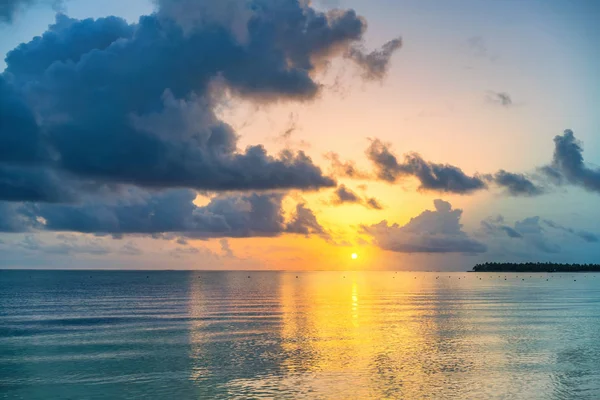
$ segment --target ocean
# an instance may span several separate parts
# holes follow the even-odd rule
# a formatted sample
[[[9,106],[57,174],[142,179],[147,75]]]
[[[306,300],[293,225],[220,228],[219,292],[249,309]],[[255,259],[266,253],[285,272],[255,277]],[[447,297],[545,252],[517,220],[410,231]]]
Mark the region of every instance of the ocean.
[[[387,272],[331,272],[9,271],[0,271],[0,399],[15,399],[385,399],[600,399],[600,274],[459,273]]]

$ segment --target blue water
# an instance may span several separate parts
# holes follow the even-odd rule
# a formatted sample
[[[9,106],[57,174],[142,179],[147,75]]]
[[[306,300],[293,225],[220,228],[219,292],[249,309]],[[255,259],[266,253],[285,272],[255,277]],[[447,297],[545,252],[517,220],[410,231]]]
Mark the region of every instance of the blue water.
[[[441,399],[600,399],[600,274],[502,274],[354,272],[196,272],[0,271],[0,399],[108,399],[157,398],[244,399],[248,398],[307,399],[429,398]]]

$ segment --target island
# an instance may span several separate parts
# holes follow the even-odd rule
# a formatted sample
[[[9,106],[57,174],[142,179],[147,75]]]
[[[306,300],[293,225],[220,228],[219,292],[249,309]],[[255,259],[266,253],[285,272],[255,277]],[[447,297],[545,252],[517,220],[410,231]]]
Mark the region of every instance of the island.
[[[544,263],[536,263],[532,262],[522,263],[509,263],[487,262],[486,263],[478,264],[474,266],[471,272],[600,272],[600,264],[572,264],[552,263],[548,262]]]

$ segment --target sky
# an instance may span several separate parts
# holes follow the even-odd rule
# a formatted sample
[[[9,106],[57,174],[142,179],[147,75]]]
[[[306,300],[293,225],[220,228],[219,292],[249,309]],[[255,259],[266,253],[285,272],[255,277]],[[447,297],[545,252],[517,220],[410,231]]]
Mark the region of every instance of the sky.
[[[130,0],[8,0],[0,10],[0,158],[0,268],[261,269],[291,270],[324,269],[466,270],[483,261],[542,261],[591,263],[600,261],[600,87],[599,6],[596,1],[395,0],[352,1],[236,0]]]

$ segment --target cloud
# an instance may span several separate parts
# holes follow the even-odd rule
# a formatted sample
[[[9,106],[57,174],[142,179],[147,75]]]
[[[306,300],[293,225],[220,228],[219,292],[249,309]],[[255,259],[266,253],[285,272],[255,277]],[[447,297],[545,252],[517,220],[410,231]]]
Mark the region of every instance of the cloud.
[[[377,210],[381,210],[384,208],[382,204],[375,198],[367,198],[365,203],[367,207],[373,209]]]
[[[276,143],[280,143],[284,145],[286,149],[299,148],[310,148],[311,144],[307,141],[302,139],[295,139],[298,135],[296,134],[300,128],[298,124],[298,114],[294,112],[290,112],[287,123],[282,132],[278,134],[270,140],[272,140]]]
[[[495,184],[506,189],[507,193],[513,196],[526,196],[531,197],[540,195],[545,193],[545,191],[526,176],[527,175],[508,172],[504,170],[500,170],[491,177],[491,179]]]
[[[498,216],[495,218],[489,218],[480,222],[485,234],[491,235],[495,235],[499,234],[508,236],[510,238],[522,238],[522,234],[517,231],[513,228],[505,224],[503,216]]]
[[[364,198],[342,184],[335,190],[332,198],[331,203],[335,205],[350,204],[357,204],[365,206],[363,207],[379,210],[383,209],[383,207],[377,199],[373,198]]]
[[[575,230],[571,228],[566,227],[559,224],[550,220],[544,219],[543,223],[552,228],[568,233],[577,237],[589,243],[595,243],[599,241],[599,237],[595,234],[587,231],[579,230]]]
[[[3,0],[0,3],[0,23],[11,23],[16,15],[27,8],[32,6],[36,4],[48,4],[52,5],[55,9],[59,9],[61,4],[62,4],[62,0]]]
[[[484,37],[478,36],[475,36],[468,38],[467,43],[470,53],[474,56],[479,58],[483,58],[487,59],[492,62],[496,61],[498,58],[498,56],[491,54],[488,48],[487,42]]]
[[[597,234],[564,226],[553,221],[536,216],[529,217],[518,220],[511,224],[507,223],[501,215],[493,218],[489,217],[481,222],[480,238],[484,241],[494,256],[500,259],[507,259],[514,258],[534,260],[541,258],[558,257],[559,253],[567,254],[571,253],[574,246],[583,246],[596,243],[600,240]],[[585,249],[576,247],[578,254],[585,254]]]
[[[169,254],[171,257],[180,259],[181,258],[194,257],[195,259],[210,260],[216,260],[220,257],[217,254],[206,248],[202,247],[179,247],[170,251]],[[201,253],[201,257],[197,256]]]
[[[10,233],[23,232],[30,230],[32,228],[31,217],[27,212],[28,211],[23,204],[0,201],[0,232]]]
[[[115,197],[91,197],[82,202],[74,204],[56,204],[42,203],[24,204],[0,202],[0,231],[15,232],[33,230],[90,233],[120,237],[127,234],[148,235],[176,240],[184,238],[267,237],[280,235],[284,233],[317,234],[325,236],[325,232],[310,209],[303,205],[298,206],[295,214],[287,222],[282,207],[283,194],[260,194],[217,196],[204,206],[195,205],[196,192],[186,189],[175,189],[159,192],[149,192],[130,187]]]
[[[155,0],[159,9],[160,15],[164,17],[177,22],[186,32],[190,32],[196,29],[202,29],[214,24],[227,27],[240,43],[245,43],[248,39],[248,23],[254,14],[248,1],[232,0],[211,1],[209,0]]]
[[[426,191],[433,191],[445,193],[468,194],[478,190],[486,189],[487,186],[482,177],[476,176],[467,176],[460,168],[447,164],[438,164],[425,161],[419,154],[411,153],[405,155],[403,162],[399,162],[395,155],[389,150],[389,145],[382,142],[378,139],[373,139],[370,145],[366,152],[368,158],[374,164],[377,177],[382,180],[389,182],[394,182],[403,177],[412,176],[418,179],[420,183],[419,190]]]
[[[32,3],[32,0],[4,0],[0,5],[0,22],[11,22],[14,16],[17,12],[20,7],[27,6]]]
[[[227,95],[240,96],[253,102],[310,101],[317,98],[323,86],[315,79],[320,67],[336,57],[342,56],[362,40],[367,23],[352,10],[319,11],[300,1],[222,1],[158,0],[158,12],[143,17],[134,25],[116,17],[76,20],[60,14],[44,34],[12,50],[6,57],[7,68],[0,80],[1,108],[0,163],[13,162],[66,172],[81,179],[158,188],[189,188],[214,191],[292,189],[312,190],[336,185],[305,153],[287,150],[271,156],[261,144],[238,149],[238,136],[230,126],[219,119],[215,111]],[[390,43],[370,55],[364,66],[383,73],[395,46]]]
[[[338,153],[330,152],[325,154],[325,158],[331,162],[330,170],[331,174],[337,177],[345,177],[353,179],[371,179],[372,177],[369,173],[361,170],[357,167],[354,161],[342,161]]]
[[[502,215],[495,218],[489,218],[481,222],[485,234],[497,238],[507,237],[513,240],[519,240],[529,247],[531,247],[543,253],[555,254],[561,252],[561,247],[548,237],[540,222],[541,220],[539,216],[529,217],[515,222],[513,227],[506,224]]]
[[[144,253],[143,252],[136,244],[132,242],[129,242],[124,245],[123,245],[119,251],[119,254],[134,256],[140,255]]]
[[[519,232],[512,228],[508,226],[501,226],[500,229],[506,233],[509,237],[514,238],[521,238],[523,237]]]
[[[484,38],[480,36],[475,36],[468,38],[467,43],[474,55],[482,57],[487,57],[488,53],[488,50],[486,42]]]
[[[401,48],[402,44],[402,38],[396,38],[387,42],[380,48],[368,53],[359,45],[352,46],[349,50],[346,56],[354,61],[363,68],[363,78],[369,80],[380,80],[386,75],[390,62],[391,58],[395,51]]]
[[[229,244],[229,241],[225,238],[223,238],[219,240],[220,248],[221,246],[221,251],[225,257],[229,257],[230,258],[235,257],[233,252]]]
[[[356,193],[349,189],[345,185],[341,185],[334,191],[334,197],[333,202],[334,204],[353,203],[360,203],[361,199]]]
[[[41,141],[41,133],[33,113],[26,103],[22,95],[0,74],[0,163],[6,162],[11,163],[34,163],[46,156],[42,154]]]
[[[384,143],[378,139],[374,139],[366,151],[367,158],[375,165],[377,176],[380,179],[391,183],[396,181],[401,175],[406,175],[406,172],[403,167],[398,161],[396,157],[389,149],[390,145]]]
[[[99,196],[119,194],[122,186],[108,183],[77,179],[71,175],[57,170],[35,166],[22,166],[15,164],[0,164],[0,201],[19,202],[71,203],[83,200],[91,196]]]
[[[9,201],[59,202],[73,200],[74,196],[68,180],[62,181],[59,176],[54,171],[32,167],[4,166],[0,165],[0,200]]]
[[[285,226],[285,232],[290,233],[301,234],[307,236],[313,234],[319,235],[325,239],[329,240],[330,236],[320,224],[317,219],[313,211],[309,208],[307,208],[305,204],[299,203],[296,207],[296,212],[291,221]]]
[[[555,146],[553,158],[551,165],[543,167],[541,170],[557,184],[562,184],[566,182],[575,185],[580,186],[589,191],[600,192],[600,169],[594,169],[585,165],[583,157],[583,150],[581,142],[576,139],[572,130],[566,129],[562,135],[558,135],[554,139]]]
[[[285,130],[281,133],[280,138],[286,140],[290,139],[293,132],[297,130],[298,126],[297,127],[298,121],[298,115],[294,113],[290,113],[288,121],[288,124]]]
[[[540,219],[538,216],[534,216],[515,222],[515,230],[522,234],[523,238],[539,250],[546,253],[557,253],[561,251],[560,245],[550,242],[543,234],[544,231],[540,224]]]
[[[57,236],[58,243],[47,243],[32,235],[26,235],[24,239],[17,246],[29,251],[52,255],[74,255],[78,254],[99,255],[107,255],[112,251],[97,239],[92,239],[85,237],[78,237],[73,235],[67,236]]]
[[[489,91],[487,94],[486,98],[488,102],[500,105],[504,107],[509,107],[513,105],[514,104],[511,97],[508,93],[504,92],[499,92]]]
[[[389,225],[385,220],[370,226],[362,226],[363,232],[373,237],[375,244],[385,250],[404,253],[484,253],[487,249],[485,245],[471,238],[463,231],[460,222],[462,210],[458,209],[453,210],[451,204],[437,198],[434,202],[435,211],[426,210],[403,226],[396,224]]]
[[[182,189],[149,195],[145,195],[140,199],[119,199],[117,204],[100,206],[93,204],[82,206],[43,205],[39,207],[41,217],[46,220],[45,228],[51,230],[114,233],[143,233],[147,234],[169,232],[179,232],[192,237],[224,237],[273,236],[281,232],[283,219],[280,209],[281,195],[257,195],[216,198],[204,207],[198,207],[193,204],[196,195],[193,191]]]
[[[402,178],[409,176],[417,178],[420,183],[419,190],[426,191],[432,191],[444,193],[469,194],[481,190],[489,190],[488,182],[505,189],[507,194],[514,196],[537,196],[545,193],[544,189],[525,174],[508,172],[502,169],[494,174],[476,174],[472,176],[467,175],[458,167],[447,164],[439,164],[426,161],[418,153],[409,153],[404,155],[404,161],[399,161],[397,157],[390,149],[390,145],[374,138],[366,151],[367,156],[374,166],[377,179],[392,183],[396,182]]]
[[[487,188],[485,184],[481,178],[476,176],[471,177],[465,174],[460,168],[447,164],[438,164],[427,162],[421,158],[418,154],[412,154],[405,157],[405,163],[410,173],[417,177],[421,184],[419,189],[464,194]]]
[[[12,78],[21,83],[42,78],[45,72],[50,69],[51,65],[56,63],[60,64],[83,65],[93,52],[107,52],[118,41],[132,40],[138,26],[129,24],[124,19],[113,16],[95,19],[89,18],[81,20],[71,18],[61,13],[56,15],[55,23],[49,26],[46,32],[27,43],[22,43],[6,55],[6,70]],[[51,92],[46,94],[52,99],[55,95]]]

